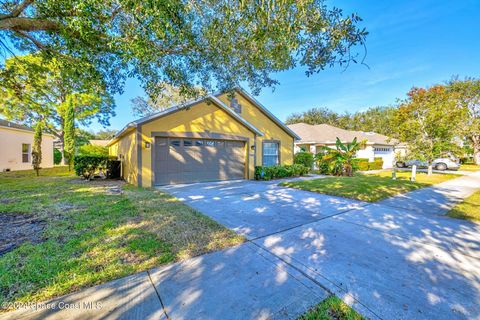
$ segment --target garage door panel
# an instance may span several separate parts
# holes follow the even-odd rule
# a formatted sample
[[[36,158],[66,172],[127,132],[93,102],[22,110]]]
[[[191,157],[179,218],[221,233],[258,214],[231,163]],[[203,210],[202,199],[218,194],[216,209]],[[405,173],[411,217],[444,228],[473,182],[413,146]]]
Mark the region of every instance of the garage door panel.
[[[243,141],[231,141],[219,140],[167,138],[156,138],[155,147],[155,184],[187,183],[205,181],[240,179],[244,179],[245,165],[245,150]]]

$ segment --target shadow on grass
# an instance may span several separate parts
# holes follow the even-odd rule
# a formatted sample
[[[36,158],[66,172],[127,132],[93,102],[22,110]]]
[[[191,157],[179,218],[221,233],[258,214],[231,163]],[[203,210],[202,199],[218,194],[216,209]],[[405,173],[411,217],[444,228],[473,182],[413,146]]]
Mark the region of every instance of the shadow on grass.
[[[158,190],[145,190],[125,185],[123,194],[107,194],[104,182],[90,182],[74,181],[71,176],[59,177],[13,176],[9,174],[0,176],[0,191],[5,201],[0,202],[0,214],[10,212],[23,213],[46,222],[45,228],[41,234],[42,242],[34,244],[27,241],[12,251],[0,256],[0,303],[19,301],[39,301],[97,284],[173,261],[241,242],[242,238]]]

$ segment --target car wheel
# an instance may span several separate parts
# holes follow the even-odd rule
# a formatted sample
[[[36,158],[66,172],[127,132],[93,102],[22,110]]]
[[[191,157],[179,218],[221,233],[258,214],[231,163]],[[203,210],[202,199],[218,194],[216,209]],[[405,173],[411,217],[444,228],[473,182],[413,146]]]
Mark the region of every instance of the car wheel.
[[[405,163],[400,161],[398,162],[396,162],[396,166],[399,168],[404,168],[405,167]]]
[[[445,170],[448,168],[446,164],[444,163],[438,163],[437,165],[436,163],[435,169],[438,170],[444,171]]]

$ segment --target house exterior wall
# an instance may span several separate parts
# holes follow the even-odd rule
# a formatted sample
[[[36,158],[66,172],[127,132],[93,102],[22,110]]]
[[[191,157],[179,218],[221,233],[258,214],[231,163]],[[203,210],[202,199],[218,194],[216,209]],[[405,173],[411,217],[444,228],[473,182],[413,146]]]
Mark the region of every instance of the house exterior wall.
[[[193,137],[245,141],[245,179],[253,179],[255,165],[262,165],[262,141],[274,141],[279,142],[279,158],[281,164],[292,164],[294,140],[287,132],[274,122],[251,102],[239,95],[238,99],[242,107],[241,115],[244,119],[262,132],[264,136],[260,137],[224,110],[213,103],[200,102],[186,109],[182,109],[141,124],[122,136],[115,142],[109,146],[109,154],[113,156],[125,156],[122,160],[123,176],[128,182],[145,187],[152,187],[154,183],[154,165],[153,160],[155,136]],[[218,98],[229,106],[228,96],[224,95]]]
[[[31,153],[31,149],[33,146],[33,141],[34,133],[29,131],[12,128],[0,127],[0,172],[9,169],[13,171],[18,170],[26,170],[33,169],[31,161],[32,160]],[[53,153],[53,136],[46,134],[42,134],[42,157],[41,168],[50,168],[54,166]],[[29,155],[29,163],[23,163],[22,158],[22,144],[30,144]]]
[[[117,156],[121,163],[121,174],[123,178],[128,182],[132,184],[137,185],[138,170],[138,161],[137,138],[136,130],[133,130],[127,134],[120,139],[115,143],[109,147],[109,155]]]
[[[216,135],[237,136],[246,138],[245,149],[245,169],[245,179],[252,179],[254,176],[254,169],[253,152],[250,152],[250,146],[252,146],[255,140],[255,135],[248,129],[224,111],[211,103],[201,102],[185,110],[181,110],[165,116],[144,124],[139,128],[141,143],[141,154],[142,160],[141,165],[142,169],[141,174],[141,185],[145,187],[151,187],[153,184],[152,147],[148,148],[145,147],[145,142],[149,142],[153,146],[155,134],[166,132],[180,136],[187,133],[206,133]]]
[[[395,156],[394,147],[390,145],[372,145],[367,144],[365,148],[358,151],[356,157],[361,158],[367,158],[370,162],[374,161],[374,157],[381,157],[383,161],[383,168],[385,169],[393,167]],[[303,150],[314,154],[319,153],[323,145],[307,144],[297,143],[299,144],[295,144],[295,153],[299,152]],[[375,151],[375,148],[389,148],[391,151]],[[335,148],[335,144],[326,144],[324,145],[330,148]]]
[[[294,138],[272,120],[260,109],[238,92],[235,97],[241,106],[241,111],[240,115],[246,120],[262,132],[264,136],[257,136],[255,140],[256,156],[255,165],[262,165],[262,151],[263,141],[278,141],[280,144],[280,164],[285,165],[293,164],[294,146]],[[227,93],[217,97],[228,106],[230,106],[230,100]]]

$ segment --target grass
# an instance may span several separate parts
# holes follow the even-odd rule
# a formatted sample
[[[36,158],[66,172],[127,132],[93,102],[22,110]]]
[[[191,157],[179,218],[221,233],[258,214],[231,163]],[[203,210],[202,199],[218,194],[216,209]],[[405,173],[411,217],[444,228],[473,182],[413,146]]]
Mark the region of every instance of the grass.
[[[453,218],[469,220],[473,221],[480,222],[480,190],[469,197],[465,199],[462,203],[460,203],[450,210],[447,215]]]
[[[471,172],[480,171],[480,165],[470,164],[462,164],[459,170],[464,171],[469,171]]]
[[[13,250],[0,256],[0,305],[9,302],[41,301],[157,266],[241,243],[244,239],[214,221],[183,204],[175,198],[158,190],[137,188],[117,181],[98,181],[86,182],[78,179],[63,168],[42,169],[38,178],[33,171],[12,172],[0,174],[0,219],[2,214],[30,214],[46,223],[39,243],[26,242]],[[120,194],[108,192],[109,188],[118,188],[119,184],[124,192]]]
[[[349,198],[370,202],[375,202],[388,197],[422,188],[454,178],[458,178],[458,175],[450,174],[433,174],[429,176],[425,173],[417,173],[415,182],[410,181],[410,172],[397,172],[397,180],[392,180],[390,170],[373,174],[357,174],[353,177],[331,177],[309,180],[286,182],[282,183],[281,185],[304,190]]]
[[[307,312],[303,315],[299,317],[299,320],[363,320],[364,318],[358,313],[342,301],[342,300],[335,296],[330,296],[314,307]]]

